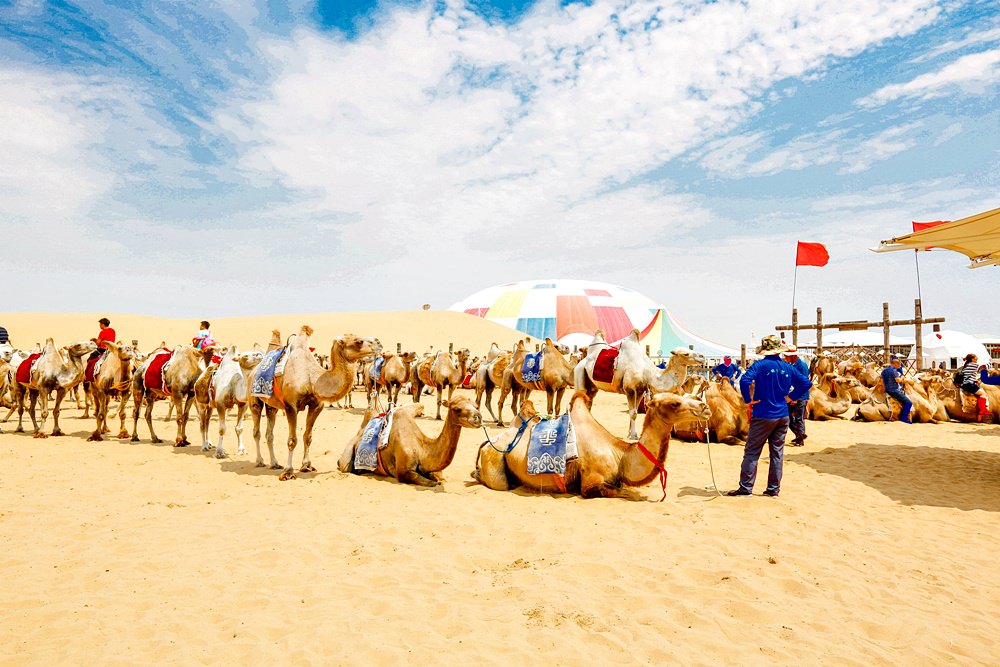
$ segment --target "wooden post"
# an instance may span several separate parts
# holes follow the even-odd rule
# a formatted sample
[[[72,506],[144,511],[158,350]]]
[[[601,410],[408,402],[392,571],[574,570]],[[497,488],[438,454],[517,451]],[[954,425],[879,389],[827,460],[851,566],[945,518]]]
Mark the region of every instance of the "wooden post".
[[[798,315],[797,308],[793,308],[792,313],[792,344],[797,346],[798,342]]]
[[[915,315],[914,319],[915,331],[915,342],[916,348],[915,359],[916,369],[919,373],[923,368],[923,355],[922,332],[922,308],[921,301],[919,298],[915,300]]]
[[[822,352],[822,335],[823,331],[822,318],[822,308],[817,306],[817,339],[816,344],[815,353],[818,354]]]
[[[650,345],[647,344],[645,347],[646,357],[650,356]]]
[[[536,353],[540,350],[540,346],[537,342],[535,345],[535,351]]]
[[[886,365],[888,365],[890,354],[890,333],[889,304],[885,301],[883,304],[883,332],[884,354],[883,360]]]
[[[401,355],[402,352],[401,347],[401,343],[397,342],[396,349],[397,352],[396,353],[397,355]]]
[[[741,345],[741,367],[744,371],[747,368],[746,363],[746,353],[747,347],[745,343]]]
[[[449,353],[451,353],[453,352],[453,348],[454,344],[453,343],[449,343]]]

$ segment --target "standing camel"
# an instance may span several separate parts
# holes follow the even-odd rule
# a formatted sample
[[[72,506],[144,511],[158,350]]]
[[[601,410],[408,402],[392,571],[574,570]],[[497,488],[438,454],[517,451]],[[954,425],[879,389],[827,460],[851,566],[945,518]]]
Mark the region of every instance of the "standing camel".
[[[296,479],[292,456],[297,445],[297,418],[300,411],[307,410],[303,436],[304,452],[300,472],[314,472],[310,457],[313,427],[325,403],[338,401],[350,392],[355,383],[357,362],[377,351],[375,340],[349,334],[333,339],[328,370],[323,368],[309,349],[309,336],[314,332],[310,326],[303,325],[298,334],[290,338],[282,375],[274,375],[273,392],[269,397],[254,397],[250,405],[251,414],[254,421],[254,436],[257,447],[257,465],[263,467],[264,463],[260,451],[260,420],[262,410],[267,409],[268,427],[268,445],[272,468],[279,469],[273,446],[273,428],[276,411],[280,409],[285,412],[289,431],[287,464],[280,477],[282,481]],[[259,365],[253,377],[261,371]]]
[[[155,402],[162,399],[168,399],[176,416],[177,430],[174,447],[184,447],[190,445],[185,433],[191,407],[194,400],[194,385],[211,360],[214,348],[199,350],[190,346],[177,346],[172,353],[153,354],[139,368],[132,377],[131,390],[134,405],[132,442],[139,442],[137,430],[140,408],[144,400],[146,404],[145,417],[153,444],[163,442],[156,435],[153,427],[152,414]],[[171,355],[167,364],[160,371],[160,363],[164,354]]]
[[[108,351],[101,366],[90,384],[90,392],[93,398],[96,423],[95,431],[88,437],[88,441],[103,441],[103,433],[108,433],[107,419],[111,398],[119,398],[118,415],[120,422],[119,439],[127,439],[129,434],[125,426],[125,401],[131,382],[133,350],[129,345],[104,341]]]
[[[441,420],[441,410],[444,389],[448,387],[448,402],[452,398],[455,388],[460,387],[465,376],[468,358],[470,353],[468,349],[463,349],[454,353],[438,351],[434,357],[426,357],[415,365],[411,371],[411,381],[413,388],[413,402],[419,402],[422,390],[425,385],[437,389],[437,410],[436,419]]]
[[[49,394],[55,390],[56,396],[54,408],[52,412],[54,421],[53,436],[64,435],[58,423],[61,404],[67,392],[71,391],[83,380],[86,366],[85,358],[97,349],[96,344],[91,341],[76,343],[62,350],[56,348],[52,339],[48,338],[36,363],[31,368],[27,382],[19,382],[15,375],[15,382],[13,387],[14,401],[17,406],[19,418],[16,432],[23,432],[22,418],[24,410],[23,401],[26,393],[30,400],[29,412],[34,428],[34,438],[48,438],[44,431],[44,426],[48,416],[48,406]],[[35,406],[40,396],[42,410],[40,423],[36,421]]]
[[[510,362],[506,369],[499,399],[498,414],[502,418],[502,406],[508,392],[512,395],[512,412],[517,415],[519,399],[522,393],[527,400],[532,390],[544,390],[547,398],[547,414],[558,415],[561,410],[562,397],[567,387],[572,387],[574,382],[574,368],[557,348],[550,338],[546,338],[541,350],[542,358],[539,381],[525,381],[523,374],[524,360],[528,353],[523,340],[518,342]]]
[[[498,414],[494,414],[492,406],[492,394],[495,387],[503,387],[504,374],[513,356],[513,351],[499,351],[497,344],[493,343],[487,358],[476,371],[476,405],[478,409],[485,394],[487,410],[499,427],[504,425]]]
[[[238,442],[237,455],[243,455],[247,453],[242,440],[243,420],[247,409],[250,381],[250,377],[263,358],[263,351],[256,344],[250,352],[240,354],[235,344],[226,353],[218,365],[211,365],[204,371],[195,384],[195,396],[203,443],[200,451],[209,451],[212,445],[209,439],[209,428],[213,410],[218,411],[219,437],[215,458],[226,458],[223,442],[225,434],[228,411],[235,406],[237,411],[235,428]]]

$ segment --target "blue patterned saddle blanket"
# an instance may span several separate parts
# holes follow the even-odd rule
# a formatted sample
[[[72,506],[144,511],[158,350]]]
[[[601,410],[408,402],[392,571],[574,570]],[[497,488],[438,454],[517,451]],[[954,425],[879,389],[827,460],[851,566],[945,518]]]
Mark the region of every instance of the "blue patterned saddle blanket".
[[[543,351],[532,354],[526,354],[522,366],[522,377],[524,382],[541,382],[542,359]]]
[[[251,395],[258,397],[269,398],[272,396],[274,387],[274,380],[279,363],[288,348],[284,347],[279,349],[266,352],[261,362],[258,366],[254,373],[251,389]]]
[[[377,380],[380,378],[383,365],[385,361],[385,357],[378,355],[374,360],[369,371],[369,375],[371,379]]]
[[[355,451],[354,464],[355,469],[373,471],[378,470],[378,451],[385,448],[388,444],[390,431],[391,433],[393,411],[373,418],[368,422]]]
[[[532,430],[528,446],[527,471],[530,474],[565,474],[567,461],[574,459],[578,456],[575,434],[573,430],[570,415],[567,413],[557,418],[541,420]]]

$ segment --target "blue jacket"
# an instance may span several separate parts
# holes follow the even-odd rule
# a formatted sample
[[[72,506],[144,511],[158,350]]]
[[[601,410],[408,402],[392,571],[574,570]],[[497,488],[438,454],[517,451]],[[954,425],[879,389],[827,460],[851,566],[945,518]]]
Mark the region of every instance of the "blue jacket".
[[[712,369],[712,372],[721,376],[729,378],[732,380],[739,378],[741,374],[741,370],[738,364],[732,362],[728,367],[725,363],[721,363]]]
[[[897,369],[890,365],[885,368],[881,373],[881,376],[886,393],[897,392],[905,392],[902,387],[898,384],[897,379],[903,376],[902,369]]]
[[[785,399],[789,397],[796,401],[807,398],[812,384],[808,377],[791,365],[771,355],[753,363],[740,379],[740,391],[745,402],[760,401],[753,408],[753,418],[775,419],[789,416],[788,405]],[[749,393],[753,384],[753,398]]]
[[[809,367],[803,359],[799,358],[791,365],[795,368],[803,375],[808,378],[810,374]]]
[[[985,384],[997,386],[1000,386],[1000,376],[990,376],[985,368],[980,368],[980,381]]]

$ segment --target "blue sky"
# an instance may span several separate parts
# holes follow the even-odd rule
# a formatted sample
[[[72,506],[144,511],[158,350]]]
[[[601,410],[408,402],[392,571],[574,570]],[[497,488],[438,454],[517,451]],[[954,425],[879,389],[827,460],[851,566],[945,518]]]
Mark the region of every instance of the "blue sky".
[[[827,243],[832,257],[828,267],[799,271],[798,305],[805,313],[823,305],[826,319],[879,318],[883,300],[904,313],[916,295],[912,255],[868,253],[879,240],[908,231],[910,220],[955,219],[1000,205],[1000,10],[994,2],[844,0],[838,3],[648,2],[368,2],[26,2],[0,2],[0,217],[5,222],[10,269],[4,310],[120,310],[190,317],[256,313],[444,307],[489,284],[545,276],[589,278],[625,285],[664,303],[692,330],[734,345],[788,318],[795,240]],[[967,270],[961,256],[936,251],[921,256],[925,311],[971,333],[1000,333],[1000,317],[992,307],[1000,282],[996,269]]]

